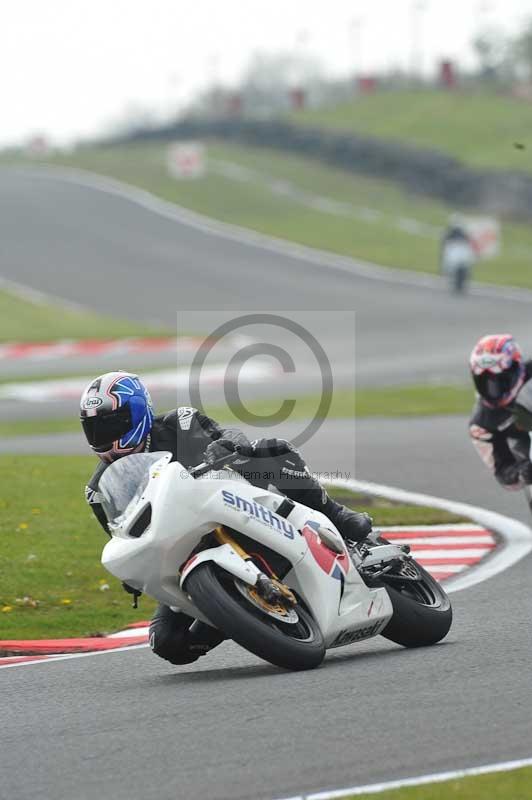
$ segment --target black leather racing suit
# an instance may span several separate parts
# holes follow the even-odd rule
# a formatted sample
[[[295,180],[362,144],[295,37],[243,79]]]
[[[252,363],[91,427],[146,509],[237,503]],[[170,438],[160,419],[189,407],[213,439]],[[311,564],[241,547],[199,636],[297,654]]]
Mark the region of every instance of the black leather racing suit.
[[[283,439],[262,439],[253,443],[255,456],[240,468],[234,467],[250,482],[262,488],[272,485],[292,499],[323,512],[331,519],[346,538],[363,538],[371,529],[371,521],[367,515],[349,511],[329,497],[317,480],[312,476],[299,452]],[[189,468],[203,461],[206,448],[211,442],[221,438],[230,440],[235,443],[249,444],[245,436],[236,429],[223,429],[217,423],[194,408],[182,407],[155,419],[146,449],[150,451],[170,451],[174,458]],[[160,604],[150,625],[150,645],[156,654],[175,664],[191,663],[225,638],[216,630],[180,612],[176,612]],[[108,464],[101,461],[86,487],[86,498],[103,528],[107,531],[107,522],[99,494],[99,481]]]
[[[528,432],[518,429],[513,422],[511,406],[502,408],[490,408],[479,398],[476,403],[470,421],[469,430],[472,441],[479,455],[501,485],[507,489],[517,490],[532,482],[532,466],[530,462],[530,450],[531,440]],[[532,378],[532,359],[525,363],[526,376],[525,382]]]

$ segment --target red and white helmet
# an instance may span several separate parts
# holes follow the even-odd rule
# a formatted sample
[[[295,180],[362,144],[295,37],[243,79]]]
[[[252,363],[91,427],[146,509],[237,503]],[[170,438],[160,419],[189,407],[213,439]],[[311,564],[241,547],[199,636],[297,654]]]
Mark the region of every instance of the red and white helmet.
[[[470,356],[470,367],[474,383],[479,394],[486,405],[493,408],[504,407],[514,400],[525,380],[525,370],[522,353],[518,344],[510,334],[500,334],[498,335],[487,335],[481,338],[475,346]]]

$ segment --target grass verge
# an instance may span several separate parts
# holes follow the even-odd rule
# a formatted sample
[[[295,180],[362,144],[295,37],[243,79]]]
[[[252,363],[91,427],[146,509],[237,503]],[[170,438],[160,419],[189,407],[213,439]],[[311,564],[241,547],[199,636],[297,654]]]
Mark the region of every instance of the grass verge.
[[[330,409],[326,418],[406,417],[412,417],[466,413],[470,411],[474,398],[474,390],[468,385],[414,385],[412,386],[384,387],[379,389],[338,390],[333,393]],[[319,406],[321,396],[316,393],[295,398],[295,406],[289,418],[294,420],[312,417]],[[280,398],[266,398],[246,404],[247,410],[258,416],[274,415],[280,406]],[[241,421],[226,407],[207,407],[205,412],[225,423],[238,423]]]
[[[103,569],[99,560],[105,537],[83,497],[83,488],[95,465],[93,457],[77,456],[1,456],[0,462],[0,639],[44,638],[92,635],[116,630],[134,621],[148,618],[154,609],[153,601],[142,597],[139,611],[131,609],[129,596],[124,593],[119,582]],[[370,498],[342,491],[341,498],[358,507],[369,507],[376,524],[414,523],[412,508],[377,501],[370,506]],[[416,522],[426,522],[431,512],[415,508]],[[437,521],[446,521],[438,511]]]
[[[82,435],[79,420],[76,418],[69,418],[45,419],[37,418],[35,419],[28,419],[16,420],[9,422],[0,422],[0,438],[4,439],[9,438],[14,438],[20,436],[30,436],[51,435],[55,434],[76,432]]]
[[[74,311],[59,304],[50,304],[25,299],[0,289],[0,342],[13,341],[51,341],[60,339],[105,338],[132,336],[148,336],[173,335],[170,332],[112,317],[102,316],[88,312]]]
[[[531,153],[532,107],[528,102],[513,97],[487,92],[441,91],[379,92],[354,99],[350,102],[331,107],[305,110],[291,116],[296,123],[330,128],[405,142],[441,150],[474,167],[493,169],[499,168],[520,171],[532,171],[532,157]],[[525,144],[525,149],[515,148],[516,143]]]
[[[71,155],[59,155],[49,159],[52,163],[81,168],[113,177],[146,189],[156,195],[217,219],[313,247],[394,267],[434,273],[438,271],[439,251],[438,229],[447,224],[451,212],[457,211],[437,202],[407,194],[390,182],[365,178],[320,164],[312,160],[265,149],[210,142],[208,148],[209,168],[204,178],[192,181],[178,181],[169,176],[166,165],[166,146],[159,144],[139,144],[110,148],[83,148]],[[491,283],[532,287],[532,273],[529,266],[532,249],[532,232],[530,226],[506,223],[502,225],[503,247],[500,257],[477,264],[474,278]],[[339,211],[335,204],[345,204],[354,209],[353,213]],[[231,166],[229,173],[219,169],[224,163]],[[312,196],[318,201],[315,205],[307,199]],[[416,223],[429,227],[420,231]]]
[[[466,414],[471,410],[474,398],[473,388],[466,385],[415,385],[413,386],[385,387],[380,389],[340,390],[334,392],[327,418],[409,417],[437,415]],[[80,431],[78,420],[71,418],[19,420],[0,423],[0,436],[4,438]],[[289,418],[295,420],[312,417],[319,405],[320,397],[316,393],[299,397]],[[266,398],[246,403],[246,410],[258,416],[273,416],[283,401],[278,398]],[[221,423],[239,425],[242,421],[225,406],[206,405],[204,411]]]
[[[359,492],[354,492],[341,488],[330,488],[329,492],[337,501],[351,508],[366,510],[372,516],[375,526],[416,525],[432,525],[456,522],[465,522],[464,518],[439,509],[428,507],[394,503],[386,499]]]
[[[356,800],[423,800],[529,800],[532,796],[532,767],[526,767],[514,770],[452,780],[440,783],[430,784],[387,791],[376,794],[364,794],[356,795]]]
[[[93,457],[32,456],[28,457],[0,457],[0,534],[3,545],[0,552],[0,638],[46,638],[94,634],[112,631],[139,619],[139,612],[130,608],[130,601],[117,580],[107,573],[100,564],[100,556],[105,537],[83,497],[83,489],[95,466]],[[154,605],[150,599],[142,605],[141,618],[149,615]]]

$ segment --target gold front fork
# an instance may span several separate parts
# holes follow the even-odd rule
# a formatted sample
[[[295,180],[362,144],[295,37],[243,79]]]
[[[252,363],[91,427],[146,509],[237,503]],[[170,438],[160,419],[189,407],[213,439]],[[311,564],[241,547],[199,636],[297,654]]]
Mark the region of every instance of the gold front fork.
[[[249,560],[250,556],[246,552],[232,537],[224,526],[220,526],[215,529],[214,533],[215,537],[220,544],[229,544],[238,555],[245,560]]]
[[[224,526],[218,526],[214,532],[216,540],[221,544],[229,544],[240,557],[245,560],[251,560],[251,557],[246,552],[235,540]],[[286,601],[292,605],[296,605],[297,599],[291,590],[279,579],[275,573],[271,569],[271,577],[269,581],[274,584]],[[261,599],[261,604],[266,605],[263,599]],[[275,610],[278,610],[279,606],[275,606]],[[256,589],[252,590],[256,595]]]

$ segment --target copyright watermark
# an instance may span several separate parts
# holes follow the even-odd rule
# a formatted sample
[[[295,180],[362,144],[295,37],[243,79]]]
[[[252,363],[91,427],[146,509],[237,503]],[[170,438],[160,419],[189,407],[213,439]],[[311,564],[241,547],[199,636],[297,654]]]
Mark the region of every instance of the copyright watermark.
[[[234,354],[229,356],[223,383],[224,398],[228,408],[238,421],[259,428],[277,426],[291,417],[297,404],[297,398],[284,396],[283,377],[296,374],[296,356],[286,347],[270,339],[237,344]],[[291,438],[294,446],[299,447],[313,436],[326,418],[331,405],[333,392],[333,374],[329,359],[324,349],[312,332],[296,321],[280,314],[252,313],[236,317],[216,327],[198,350],[191,364],[189,392],[191,405],[201,409],[202,403],[200,384],[203,369],[209,355],[224,339],[253,326],[272,327],[276,335],[290,333],[306,347],[314,359],[314,375],[319,375],[320,388],[316,407],[310,420],[306,422],[301,431]],[[278,366],[279,373],[277,377],[280,405],[274,412],[254,412],[241,400],[240,381],[252,359],[255,359],[255,369],[266,357],[273,359]],[[255,372],[258,383],[259,372]],[[262,399],[259,391],[257,399]]]
[[[201,311],[183,310],[178,313],[178,371],[188,378],[179,385],[178,405],[188,405],[216,418],[218,412],[224,426],[229,417],[234,427],[242,427],[253,439],[283,437],[298,449],[313,440],[334,411],[335,392],[347,396],[354,387],[355,363],[355,327],[354,312],[316,311],[251,311],[247,313],[205,310]],[[354,433],[347,423],[343,444],[343,453],[354,454]],[[346,456],[343,463],[323,472],[354,472],[353,459]],[[187,347],[180,346],[180,341],[187,342]]]

